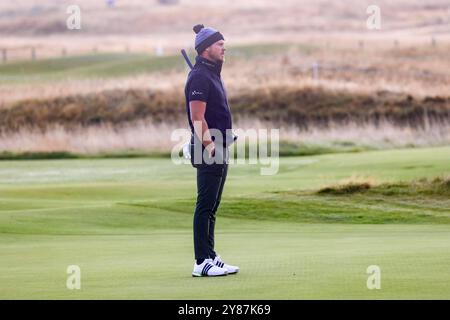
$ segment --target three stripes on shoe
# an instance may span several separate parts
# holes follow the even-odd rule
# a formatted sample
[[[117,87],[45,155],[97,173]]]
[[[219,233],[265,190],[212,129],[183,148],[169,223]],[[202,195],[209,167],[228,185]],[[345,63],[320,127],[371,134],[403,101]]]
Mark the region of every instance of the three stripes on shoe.
[[[203,275],[207,275],[207,272],[214,266],[210,263],[206,263],[202,270],[201,274]]]

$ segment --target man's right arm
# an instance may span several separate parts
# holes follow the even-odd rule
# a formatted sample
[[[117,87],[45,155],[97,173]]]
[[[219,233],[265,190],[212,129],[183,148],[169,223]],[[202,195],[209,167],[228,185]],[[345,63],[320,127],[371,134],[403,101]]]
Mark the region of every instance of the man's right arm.
[[[207,103],[199,100],[194,100],[189,102],[190,108],[190,115],[194,128],[194,132],[205,147],[209,153],[210,157],[214,155],[214,151],[215,147],[214,143],[210,134],[208,125],[205,119],[206,104]]]

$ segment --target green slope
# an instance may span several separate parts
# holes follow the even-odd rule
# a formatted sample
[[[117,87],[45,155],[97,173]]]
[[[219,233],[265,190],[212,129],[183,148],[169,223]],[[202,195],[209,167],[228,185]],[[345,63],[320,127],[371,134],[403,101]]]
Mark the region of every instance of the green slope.
[[[89,159],[30,161],[0,161],[0,299],[30,298],[35,299],[133,298],[138,299],[191,299],[194,291],[196,299],[302,299],[306,298],[345,299],[385,299],[450,298],[450,249],[449,200],[445,194],[415,192],[407,187],[401,192],[388,193],[378,188],[349,195],[318,194],[315,190],[352,176],[364,176],[381,182],[409,181],[423,177],[444,176],[450,174],[450,147],[423,149],[410,149],[301,157],[281,158],[279,173],[274,176],[260,176],[258,166],[240,165],[231,167],[217,222],[217,250],[225,259],[241,267],[241,274],[218,279],[193,279],[190,275],[193,262],[192,213],[195,200],[195,172],[189,165],[175,166],[168,159]],[[66,270],[68,265],[80,265],[82,289],[73,291],[66,288]],[[382,290],[368,290],[366,268],[371,265],[379,265],[382,275]]]

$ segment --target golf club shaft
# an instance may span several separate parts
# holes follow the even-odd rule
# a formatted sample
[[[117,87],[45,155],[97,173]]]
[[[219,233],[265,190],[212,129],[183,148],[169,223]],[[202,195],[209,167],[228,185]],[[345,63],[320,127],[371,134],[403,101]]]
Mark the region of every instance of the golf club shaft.
[[[193,69],[193,66],[185,50],[183,49],[181,49],[181,53],[183,56],[186,62],[190,69]]]

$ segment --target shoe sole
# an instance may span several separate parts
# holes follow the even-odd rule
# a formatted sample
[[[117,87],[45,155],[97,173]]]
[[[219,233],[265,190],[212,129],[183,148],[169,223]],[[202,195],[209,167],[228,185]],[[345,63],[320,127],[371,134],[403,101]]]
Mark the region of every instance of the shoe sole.
[[[192,273],[192,277],[215,277],[226,276],[229,274],[227,273],[216,275],[205,275],[196,273]]]

